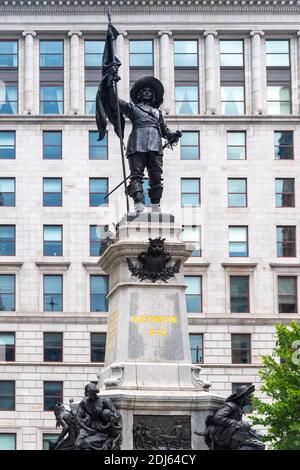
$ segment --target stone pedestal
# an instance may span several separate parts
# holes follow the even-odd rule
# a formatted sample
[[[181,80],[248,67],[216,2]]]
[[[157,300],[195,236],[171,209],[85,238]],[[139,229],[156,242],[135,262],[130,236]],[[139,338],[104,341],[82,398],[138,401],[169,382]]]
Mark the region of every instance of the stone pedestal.
[[[109,246],[102,256],[99,263],[101,267],[109,276],[109,314],[105,365],[99,379],[101,394],[113,397],[123,417],[123,449],[133,449],[133,428],[145,426],[169,437],[171,448],[204,448],[203,438],[194,435],[194,430],[203,430],[205,417],[222,402],[222,398],[209,393],[209,384],[201,379],[201,367],[191,364],[185,297],[185,286],[183,274],[183,265],[191,253],[193,246],[180,241],[181,226],[176,225],[173,216],[166,214],[152,214],[144,213],[136,217],[134,213],[126,215],[119,223],[114,243]],[[138,266],[137,256],[142,252],[147,252],[150,237],[154,239],[160,237],[165,239],[165,249],[172,258],[167,265],[172,266],[176,261],[180,261],[180,271],[165,282],[161,280],[154,282],[148,279],[141,281],[132,274],[128,266],[128,258]],[[181,425],[184,429],[186,441],[170,437]]]

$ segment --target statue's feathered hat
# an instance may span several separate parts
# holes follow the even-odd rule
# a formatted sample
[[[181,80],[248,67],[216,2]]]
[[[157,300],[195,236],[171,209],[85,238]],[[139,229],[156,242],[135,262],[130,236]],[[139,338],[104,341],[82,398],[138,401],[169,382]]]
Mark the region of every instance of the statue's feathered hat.
[[[150,88],[154,91],[155,97],[154,106],[158,108],[163,102],[164,88],[162,84],[159,80],[152,76],[147,76],[139,79],[135,81],[130,91],[130,97],[134,104],[138,104],[137,97],[140,90],[144,88]]]

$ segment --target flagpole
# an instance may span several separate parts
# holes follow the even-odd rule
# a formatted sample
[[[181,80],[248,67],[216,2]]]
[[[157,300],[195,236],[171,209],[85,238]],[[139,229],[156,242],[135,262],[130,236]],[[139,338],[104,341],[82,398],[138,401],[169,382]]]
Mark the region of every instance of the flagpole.
[[[124,185],[125,192],[126,198],[126,202],[127,214],[129,211],[129,204],[128,191],[126,182],[128,178],[126,175],[125,159],[124,150],[124,146],[122,138],[122,128],[121,124],[120,111],[119,100],[117,83],[118,82],[114,81],[114,88],[116,100],[117,118],[118,135],[119,137],[120,147],[122,162],[122,166]],[[111,15],[109,7],[107,12],[108,20],[108,24],[110,25],[112,24],[111,19]],[[114,50],[114,39],[112,39],[112,42],[113,56],[115,55]]]

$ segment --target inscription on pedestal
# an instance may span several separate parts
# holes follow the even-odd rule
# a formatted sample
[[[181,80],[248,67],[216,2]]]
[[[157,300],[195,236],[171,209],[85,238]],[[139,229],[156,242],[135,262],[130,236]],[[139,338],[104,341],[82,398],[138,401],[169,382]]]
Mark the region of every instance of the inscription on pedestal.
[[[138,450],[147,449],[145,450],[191,449],[191,420],[190,416],[186,416],[178,415],[179,416],[169,415],[164,416],[158,415],[134,415],[133,426],[133,439],[134,449]]]

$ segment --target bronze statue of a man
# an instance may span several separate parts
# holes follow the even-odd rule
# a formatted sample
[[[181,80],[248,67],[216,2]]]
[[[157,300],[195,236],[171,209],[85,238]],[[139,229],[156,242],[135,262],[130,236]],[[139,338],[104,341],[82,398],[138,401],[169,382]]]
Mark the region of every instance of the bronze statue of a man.
[[[237,388],[236,392],[227,397],[224,404],[220,408],[215,411],[214,415],[209,415],[206,419],[206,429],[204,433],[195,433],[199,435],[204,435],[207,446],[212,450],[264,450],[265,446],[255,431],[251,427],[247,421],[242,420],[243,413],[248,413],[252,411],[251,402],[251,397],[256,387],[253,384],[249,386],[243,385]]]
[[[153,210],[159,210],[163,189],[163,149],[162,138],[166,139],[167,144],[170,148],[177,143],[181,135],[181,131],[171,132],[165,123],[162,112],[159,108],[163,101],[164,87],[159,80],[151,76],[146,76],[136,81],[131,88],[130,95],[131,101],[127,102],[118,98],[116,84],[120,79],[118,71],[121,64],[118,58],[113,55],[113,41],[120,33],[109,23],[103,57],[102,72],[102,77],[99,87],[96,100],[96,119],[99,132],[99,139],[104,138],[107,119],[114,125],[115,131],[119,137],[123,138],[125,120],[124,115],[131,121],[132,129],[128,140],[126,152],[130,169],[130,183],[127,189],[128,195],[133,198],[136,212],[144,211],[144,197],[143,186],[144,170],[147,169],[149,180],[149,195]]]

